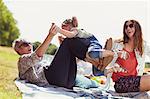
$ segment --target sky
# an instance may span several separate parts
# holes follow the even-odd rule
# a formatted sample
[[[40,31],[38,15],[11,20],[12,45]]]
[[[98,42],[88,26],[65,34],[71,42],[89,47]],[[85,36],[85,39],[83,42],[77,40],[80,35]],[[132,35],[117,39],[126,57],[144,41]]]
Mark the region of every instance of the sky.
[[[78,19],[79,25],[80,28],[84,28],[86,31],[91,33],[95,35],[103,46],[107,38],[112,37],[113,39],[117,39],[122,37],[123,25],[126,20],[133,19],[137,20],[141,25],[143,34],[143,38],[147,41],[150,42],[148,38],[149,36],[150,38],[150,28],[147,27],[150,26],[150,10],[149,12],[150,6],[150,1],[148,0],[3,0],[5,4],[11,12],[17,22],[17,25],[21,33],[20,38],[24,38],[32,42],[36,41],[40,41],[40,42],[44,41],[44,40],[48,33],[51,23],[55,23],[59,26],[61,26],[61,24],[65,19],[70,18],[75,15]],[[59,46],[57,36],[61,34],[58,33],[51,42]]]

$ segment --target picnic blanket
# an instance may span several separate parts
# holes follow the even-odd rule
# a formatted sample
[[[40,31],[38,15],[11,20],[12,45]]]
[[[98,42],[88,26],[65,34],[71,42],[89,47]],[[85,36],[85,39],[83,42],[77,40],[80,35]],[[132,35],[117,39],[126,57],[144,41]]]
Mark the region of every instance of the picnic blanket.
[[[132,98],[141,99],[150,99],[149,93],[147,92],[142,92],[126,93],[116,93],[115,91],[111,90],[107,91],[103,90],[101,90],[98,88],[93,88],[87,89],[76,87],[73,88],[73,90],[68,89],[61,87],[59,87],[52,85],[44,87],[40,87],[34,84],[28,83],[24,80],[15,79],[15,83],[18,88],[22,93],[22,98],[25,99],[115,99],[128,99]]]
[[[25,99],[115,99],[127,99],[131,98],[142,99],[150,99],[150,93],[146,92],[142,92],[124,93],[116,93],[112,85],[111,86],[110,90],[107,91],[102,88],[103,87],[95,88],[91,88],[87,89],[79,87],[74,87],[73,90],[67,89],[65,88],[52,85],[43,87],[40,87],[34,84],[28,83],[27,81],[23,80],[16,79],[15,82],[15,83],[18,88],[22,93],[22,98]],[[92,70],[91,67],[93,65],[90,65],[82,61],[78,62],[78,74],[82,75],[89,74],[93,71],[90,70]],[[45,63],[46,64],[50,64],[53,58],[53,56],[49,55],[44,55],[43,60]],[[80,77],[79,83],[81,79],[85,82],[82,83],[82,85],[86,82],[88,82],[88,80],[81,78]],[[86,83],[85,85],[87,86]],[[106,87],[105,89],[107,89]]]

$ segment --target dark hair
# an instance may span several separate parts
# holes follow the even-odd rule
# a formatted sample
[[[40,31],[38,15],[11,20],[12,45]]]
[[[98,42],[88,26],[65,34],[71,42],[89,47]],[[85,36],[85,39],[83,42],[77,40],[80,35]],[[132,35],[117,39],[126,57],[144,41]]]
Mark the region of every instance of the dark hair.
[[[134,20],[127,20],[129,21],[125,21],[123,28],[123,41],[124,45],[126,43],[128,43],[129,39],[129,38],[126,33],[125,31],[126,27],[126,23],[128,22],[132,22],[134,26],[135,30],[134,37],[134,48],[138,50],[142,56],[143,52],[143,44],[142,31],[141,27],[138,21]]]

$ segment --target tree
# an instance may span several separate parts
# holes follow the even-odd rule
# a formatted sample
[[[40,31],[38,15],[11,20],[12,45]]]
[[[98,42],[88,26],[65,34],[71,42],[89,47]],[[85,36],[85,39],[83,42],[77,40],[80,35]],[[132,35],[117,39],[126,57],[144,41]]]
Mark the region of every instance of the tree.
[[[58,48],[57,47],[55,44],[50,44],[46,52],[46,54],[54,55],[56,52]],[[32,42],[33,48],[34,51],[41,43],[37,41],[33,43]]]
[[[46,54],[54,55],[56,53],[57,49],[58,49],[56,45],[52,44],[50,44],[46,52]]]
[[[145,62],[145,68],[150,68],[150,62]]]
[[[17,38],[18,38],[20,34],[19,31],[19,30],[16,25],[17,22],[16,21],[13,17],[12,14],[7,8],[4,4],[2,0],[0,0],[0,45],[5,46],[11,46],[13,41]]]
[[[41,43],[37,41],[33,43],[32,42],[33,47],[33,51],[35,51],[37,47],[41,44]]]

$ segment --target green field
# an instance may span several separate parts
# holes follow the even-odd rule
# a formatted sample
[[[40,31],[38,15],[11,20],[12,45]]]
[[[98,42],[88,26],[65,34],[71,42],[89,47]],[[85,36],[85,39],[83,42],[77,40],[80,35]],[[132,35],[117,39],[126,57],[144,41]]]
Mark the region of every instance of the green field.
[[[23,98],[21,96],[21,94],[15,85],[14,80],[18,75],[17,65],[17,61],[19,56],[15,53],[13,49],[8,47],[4,47],[0,46],[0,99],[19,99]],[[146,63],[147,71],[150,69],[149,66],[150,68],[150,63]]]
[[[14,52],[12,48],[5,47],[1,47],[0,45],[0,99],[21,99],[21,94],[15,85],[14,80],[18,75],[17,66],[17,60],[19,56]]]

